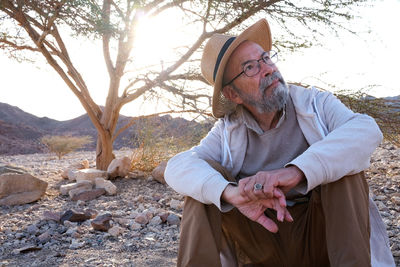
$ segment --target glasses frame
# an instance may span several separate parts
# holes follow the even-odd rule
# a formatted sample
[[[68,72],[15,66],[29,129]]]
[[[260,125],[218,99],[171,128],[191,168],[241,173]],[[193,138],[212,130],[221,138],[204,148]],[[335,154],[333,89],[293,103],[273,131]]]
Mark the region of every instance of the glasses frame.
[[[244,74],[248,77],[253,77],[259,73],[261,69],[260,61],[262,61],[266,64],[271,66],[278,62],[278,54],[276,51],[270,50],[272,51],[264,51],[259,59],[255,60],[251,60],[247,62],[246,63],[243,67],[243,70],[237,75],[227,83],[224,85],[222,86],[224,87],[231,84],[233,81],[243,74]],[[247,75],[244,69],[245,65],[251,62],[255,62],[253,61],[257,62],[258,71],[253,75]],[[267,54],[268,54],[268,56],[264,56]],[[272,56],[269,55],[273,54],[272,55]]]

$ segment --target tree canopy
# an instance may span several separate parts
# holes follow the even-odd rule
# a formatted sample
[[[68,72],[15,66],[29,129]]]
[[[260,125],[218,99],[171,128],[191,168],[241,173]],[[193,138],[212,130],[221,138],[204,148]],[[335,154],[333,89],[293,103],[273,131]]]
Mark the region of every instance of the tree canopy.
[[[163,0],[138,1],[124,0],[0,0],[0,48],[19,61],[31,58],[29,52],[42,55],[80,101],[98,132],[97,149],[97,168],[106,169],[113,157],[112,150],[112,143],[121,131],[116,128],[120,110],[124,105],[141,97],[150,98],[162,97],[172,111],[191,111],[207,115],[210,104],[209,89],[199,71],[199,61],[202,48],[206,40],[215,33],[233,33],[242,29],[261,17],[265,17],[272,23],[283,30],[280,35],[274,37],[274,46],[282,51],[311,46],[321,32],[321,25],[334,30],[346,27],[343,22],[355,16],[353,8],[365,2],[361,0],[311,1],[291,1],[277,0],[263,1]],[[144,17],[152,18],[163,14],[180,17],[182,24],[182,30],[189,27],[192,31],[186,42],[173,51],[173,59],[132,72],[127,70],[136,62],[133,55],[137,26]],[[67,36],[99,40],[102,46],[104,62],[108,72],[109,83],[106,87],[107,97],[104,103],[95,103],[91,95],[84,77],[78,68],[65,41]],[[298,34],[299,27],[307,30],[315,40]],[[181,29],[170,29],[177,34]]]

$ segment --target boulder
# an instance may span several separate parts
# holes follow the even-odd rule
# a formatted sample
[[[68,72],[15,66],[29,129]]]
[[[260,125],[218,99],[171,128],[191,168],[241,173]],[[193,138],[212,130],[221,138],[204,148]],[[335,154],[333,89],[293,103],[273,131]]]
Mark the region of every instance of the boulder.
[[[39,199],[44,195],[48,185],[48,183],[37,178],[27,173],[21,174],[11,173],[8,173],[0,175],[0,205],[19,205],[28,203],[33,202]]]
[[[163,161],[152,171],[152,175],[155,180],[163,184],[166,184],[164,177],[164,173],[166,168],[167,162],[168,161]]]
[[[76,173],[76,181],[78,182],[82,180],[86,180],[90,181],[94,183],[95,178],[99,178],[99,177],[103,178],[107,178],[107,172],[105,171],[94,169],[81,169],[83,170],[78,170]]]
[[[123,177],[127,176],[130,171],[131,167],[131,161],[129,157],[122,157],[124,158],[117,159],[113,159],[107,169],[108,177],[110,178]]]
[[[60,191],[62,195],[68,195],[71,190],[79,188],[84,188],[87,190],[92,189],[93,187],[93,185],[91,181],[85,180],[81,180],[81,181],[74,183],[67,184],[63,185],[60,186]]]
[[[117,192],[117,188],[111,181],[103,179],[104,178],[96,178],[95,181],[95,187],[98,188],[102,188],[106,191],[107,195],[115,195]]]

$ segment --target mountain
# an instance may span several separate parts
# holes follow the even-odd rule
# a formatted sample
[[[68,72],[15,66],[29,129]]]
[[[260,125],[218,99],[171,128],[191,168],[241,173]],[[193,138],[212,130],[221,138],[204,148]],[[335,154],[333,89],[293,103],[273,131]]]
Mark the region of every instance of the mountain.
[[[49,135],[62,135],[79,136],[88,135],[92,137],[93,142],[83,148],[86,150],[95,150],[97,134],[97,131],[90,120],[87,114],[78,117],[70,120],[63,121],[59,121],[44,117],[40,118],[26,112],[17,107],[4,103],[0,103],[0,155],[28,154],[48,152],[47,148],[39,142],[42,136]],[[123,147],[138,147],[144,134],[151,132],[151,138],[156,137],[160,138],[169,137],[177,138],[198,133],[200,129],[210,129],[213,123],[207,123],[201,124],[194,121],[189,121],[182,118],[173,118],[168,115],[163,116],[137,120],[135,124],[120,134],[114,143],[114,149],[119,149]],[[117,130],[133,118],[121,115],[117,124]]]

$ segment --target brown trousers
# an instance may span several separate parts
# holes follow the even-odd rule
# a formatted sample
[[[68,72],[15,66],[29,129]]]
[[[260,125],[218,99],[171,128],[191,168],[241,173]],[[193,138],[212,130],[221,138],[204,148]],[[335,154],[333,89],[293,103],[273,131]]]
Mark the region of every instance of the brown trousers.
[[[275,211],[267,210],[266,214],[277,223],[279,230],[276,234],[270,232],[257,223],[250,220],[235,209],[222,214],[215,205],[206,205],[186,196],[181,227],[180,241],[178,257],[178,266],[221,266],[220,254],[223,240],[227,241],[228,246],[234,253],[239,266],[358,266],[362,267],[370,266],[370,246],[369,240],[370,234],[368,204],[368,187],[363,172],[355,175],[347,176],[335,182],[320,186],[312,190],[309,202],[295,205],[287,208],[294,219],[293,223],[276,221]],[[212,167],[218,171],[229,181],[236,181],[222,166],[214,162],[208,162]]]

